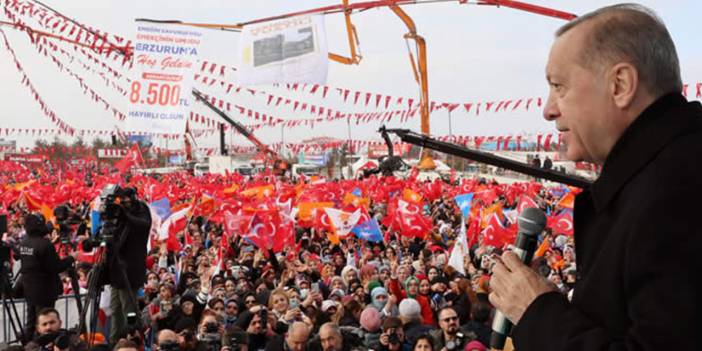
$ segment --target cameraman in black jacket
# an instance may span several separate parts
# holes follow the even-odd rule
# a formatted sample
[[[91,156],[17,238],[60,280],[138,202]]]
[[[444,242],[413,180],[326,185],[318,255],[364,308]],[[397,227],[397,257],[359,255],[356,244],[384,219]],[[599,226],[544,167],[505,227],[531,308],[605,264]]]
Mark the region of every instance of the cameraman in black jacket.
[[[26,341],[31,340],[35,331],[36,318],[38,311],[48,307],[53,308],[58,296],[62,291],[62,285],[59,277],[59,273],[71,267],[75,260],[76,251],[71,256],[60,259],[52,243],[47,237],[50,231],[42,214],[34,213],[25,216],[24,225],[27,234],[19,245],[19,249],[21,261],[22,286],[27,303],[28,314],[25,335]]]
[[[133,312],[136,317],[136,322],[140,320],[138,307],[136,303],[136,292],[145,283],[146,261],[147,250],[146,246],[151,226],[151,216],[148,206],[136,198],[136,190],[132,188],[118,189],[117,195],[121,209],[118,218],[119,218],[112,246],[108,251],[107,281],[111,286],[111,302],[112,318],[110,334],[110,342],[114,343],[121,338],[126,336],[128,324],[127,316]]]

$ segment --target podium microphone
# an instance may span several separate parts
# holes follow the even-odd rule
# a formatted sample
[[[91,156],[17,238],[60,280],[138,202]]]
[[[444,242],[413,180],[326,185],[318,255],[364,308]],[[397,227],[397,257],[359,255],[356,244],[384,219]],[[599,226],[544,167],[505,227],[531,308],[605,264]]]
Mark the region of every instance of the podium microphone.
[[[518,234],[513,252],[518,256],[523,263],[529,265],[537,246],[537,240],[538,236],[544,229],[546,225],[546,217],[543,211],[537,208],[528,208],[523,210],[518,219]],[[492,325],[492,332],[490,342],[490,347],[495,350],[503,350],[506,339],[511,332],[512,324],[500,311],[497,311],[494,317]]]

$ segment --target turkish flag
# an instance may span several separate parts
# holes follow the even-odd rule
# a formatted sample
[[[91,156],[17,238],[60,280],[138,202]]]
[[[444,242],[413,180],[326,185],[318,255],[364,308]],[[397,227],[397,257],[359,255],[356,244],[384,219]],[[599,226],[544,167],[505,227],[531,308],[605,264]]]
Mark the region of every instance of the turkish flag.
[[[273,238],[273,246],[272,248],[275,253],[283,252],[286,248],[290,249],[295,246],[295,236],[294,223],[293,219],[285,215],[281,215],[281,222],[276,231]]]
[[[264,251],[268,250],[271,245],[279,224],[279,218],[276,222],[274,216],[257,214],[255,215],[251,225],[251,230],[243,237]]]
[[[121,173],[125,173],[126,171],[134,166],[139,166],[145,164],[141,154],[138,144],[133,144],[133,145],[124,157],[114,165],[119,171]]]
[[[398,229],[403,236],[425,238],[431,230],[433,226],[431,220],[422,215],[421,209],[418,205],[409,203],[399,199],[397,214],[394,219],[393,227]]]
[[[536,202],[529,196],[525,194],[523,194],[520,199],[519,203],[517,207],[517,212],[520,213],[525,209],[528,208],[539,208]]]
[[[571,211],[565,210],[567,211],[563,211],[557,215],[548,217],[547,222],[547,226],[552,229],[552,230],[555,235],[564,234],[562,235],[572,236],[574,233],[573,215]]]
[[[500,248],[509,243],[513,242],[516,236],[516,232],[505,227],[501,222],[496,214],[492,214],[486,227],[483,231],[484,238],[483,239],[483,245],[490,245],[495,247]]]
[[[252,225],[253,217],[254,216],[242,214],[235,214],[230,211],[224,211],[224,226],[225,230],[228,235],[241,235],[245,233],[249,233]]]

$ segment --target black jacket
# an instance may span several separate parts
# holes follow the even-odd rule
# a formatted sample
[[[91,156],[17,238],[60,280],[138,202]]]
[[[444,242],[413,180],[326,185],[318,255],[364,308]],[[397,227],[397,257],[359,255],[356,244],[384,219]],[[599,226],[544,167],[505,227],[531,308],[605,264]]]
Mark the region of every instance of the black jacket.
[[[68,257],[60,259],[51,241],[45,237],[33,236],[26,236],[19,245],[19,249],[21,261],[22,285],[24,295],[29,301],[35,305],[44,306],[52,305],[62,291],[62,285],[58,274],[71,266],[74,261],[72,257]]]
[[[571,304],[563,294],[555,292],[539,296],[528,308],[513,332],[515,348],[521,351],[540,350],[690,350],[699,348],[700,291],[698,285],[700,266],[699,249],[702,236],[702,229],[699,224],[700,200],[702,196],[702,125],[702,106],[698,103],[687,103],[680,94],[670,94],[660,99],[646,109],[624,133],[612,149],[605,162],[601,176],[590,188],[576,197],[574,218],[577,268],[578,278]]]
[[[122,223],[118,228],[115,238],[114,250],[118,252],[117,258],[112,251],[108,257],[109,265],[109,271],[108,276],[109,282],[112,287],[121,289],[126,287],[120,267],[126,267],[123,268],[130,286],[134,291],[144,284],[146,277],[146,246],[150,231],[151,225],[151,218],[149,209],[147,205],[140,201],[136,201],[134,209],[130,211],[124,210],[120,219]],[[126,235],[123,239],[120,235]],[[124,227],[128,228],[123,232]]]

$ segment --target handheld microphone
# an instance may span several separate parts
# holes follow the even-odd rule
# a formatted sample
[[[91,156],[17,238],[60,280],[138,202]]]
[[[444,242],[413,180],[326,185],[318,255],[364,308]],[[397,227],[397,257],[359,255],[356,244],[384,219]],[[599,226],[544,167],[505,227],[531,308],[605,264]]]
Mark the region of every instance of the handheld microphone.
[[[523,263],[529,265],[532,259],[537,246],[537,240],[538,236],[544,229],[546,225],[546,217],[544,212],[537,208],[528,208],[523,210],[518,219],[518,234],[513,252],[518,256]],[[511,332],[512,324],[500,311],[497,311],[494,317],[492,325],[492,331],[490,342],[490,347],[495,350],[503,350],[506,339]]]

